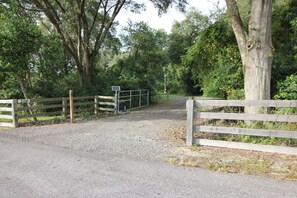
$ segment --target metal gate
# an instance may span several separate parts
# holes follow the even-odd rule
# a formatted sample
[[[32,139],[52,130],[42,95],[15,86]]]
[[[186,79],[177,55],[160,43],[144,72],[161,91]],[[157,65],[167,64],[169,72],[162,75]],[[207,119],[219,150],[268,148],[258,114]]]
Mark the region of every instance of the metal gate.
[[[118,103],[117,105],[118,113],[124,113],[130,110],[136,109],[149,106],[149,90],[145,89],[146,90],[123,90],[118,92]]]

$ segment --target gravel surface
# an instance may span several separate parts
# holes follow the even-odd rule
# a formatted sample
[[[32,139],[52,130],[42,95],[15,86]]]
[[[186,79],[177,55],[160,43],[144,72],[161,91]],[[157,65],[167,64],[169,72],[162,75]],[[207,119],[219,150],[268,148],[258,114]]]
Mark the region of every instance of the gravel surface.
[[[64,124],[44,126],[38,126],[19,128],[0,132],[0,137],[11,137],[32,142],[38,142],[43,144],[52,145],[84,151],[91,152],[96,152],[101,155],[111,155],[115,157],[123,156],[135,159],[158,160],[162,159],[169,154],[170,150],[169,148],[170,144],[166,144],[167,140],[165,131],[170,127],[177,125],[184,122],[186,118],[185,104],[186,98],[182,97],[176,97],[166,105],[154,105],[150,108],[143,109],[127,114],[103,118],[98,120],[71,124]]]
[[[165,162],[168,157],[180,151],[179,144],[169,141],[166,136],[168,129],[184,124],[186,119],[185,104],[186,98],[180,97],[175,97],[167,104],[153,106],[124,115],[110,117],[82,123],[20,128],[0,131],[0,197],[111,197],[297,197],[297,183],[270,179],[262,177],[220,173],[196,168],[179,167]]]

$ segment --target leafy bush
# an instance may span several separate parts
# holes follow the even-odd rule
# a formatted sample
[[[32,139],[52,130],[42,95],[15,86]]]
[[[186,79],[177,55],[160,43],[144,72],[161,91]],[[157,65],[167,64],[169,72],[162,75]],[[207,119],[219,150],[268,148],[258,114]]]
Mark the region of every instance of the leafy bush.
[[[227,99],[232,100],[244,100],[245,98],[245,96],[244,89],[233,89],[227,92],[228,94],[228,95]]]
[[[284,81],[280,82],[279,81],[277,85],[278,91],[278,92],[274,97],[275,99],[286,100],[297,100],[297,76],[296,74],[294,75],[295,74],[288,76]]]

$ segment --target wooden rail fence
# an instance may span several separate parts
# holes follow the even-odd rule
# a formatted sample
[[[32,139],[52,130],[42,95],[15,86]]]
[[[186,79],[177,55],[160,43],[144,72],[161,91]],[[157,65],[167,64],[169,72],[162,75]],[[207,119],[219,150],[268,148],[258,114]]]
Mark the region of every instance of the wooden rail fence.
[[[260,101],[246,100],[241,101],[237,100],[187,100],[187,145],[198,144],[200,145],[211,146],[233,148],[251,150],[269,152],[273,152],[289,154],[297,154],[297,147],[263,145],[246,143],[214,140],[194,138],[195,133],[199,133],[203,132],[207,133],[224,134],[233,134],[257,136],[287,138],[297,138],[297,131],[276,130],[243,128],[218,126],[207,124],[209,122],[201,122],[202,119],[207,120],[211,120],[256,121],[290,123],[297,124],[297,113],[288,115],[270,114],[250,114],[238,112],[238,113],[230,112],[232,113],[220,112],[205,112],[202,108],[220,109],[222,107],[243,109],[246,106],[268,109],[266,108],[297,108],[297,100],[289,100],[285,101],[275,100],[264,100]],[[196,124],[200,120],[200,125]]]
[[[70,111],[70,104],[68,96],[63,98],[49,98],[27,99],[22,99],[0,100],[0,126],[11,127],[17,127],[21,124],[27,124],[39,122],[41,121],[42,117],[51,116],[62,116],[66,119],[69,115]],[[79,113],[86,112],[92,113],[98,115],[100,111],[116,113],[116,107],[117,101],[116,97],[110,96],[88,96],[84,97],[73,97],[73,112],[75,116]],[[33,118],[36,120],[34,121],[23,121],[21,120]]]

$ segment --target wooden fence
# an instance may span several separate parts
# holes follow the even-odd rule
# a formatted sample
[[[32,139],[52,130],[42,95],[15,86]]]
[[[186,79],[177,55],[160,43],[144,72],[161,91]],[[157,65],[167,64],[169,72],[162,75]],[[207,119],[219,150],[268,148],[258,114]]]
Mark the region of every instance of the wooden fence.
[[[251,114],[243,113],[244,106],[262,108],[266,110],[270,108],[274,110],[280,108],[297,108],[297,100],[279,101],[281,100],[268,100],[258,101],[246,100],[242,101],[236,100],[187,100],[187,145],[198,144],[200,145],[233,148],[251,150],[269,152],[273,152],[289,154],[297,154],[297,147],[263,145],[246,143],[245,143],[204,139],[194,138],[197,134],[202,133],[210,134],[208,133],[217,134],[234,134],[255,136],[287,138],[297,138],[297,131],[277,130],[262,129],[240,128],[232,126],[227,127],[225,126],[221,126],[215,122],[210,122],[215,120],[221,123],[226,121],[248,121],[252,122],[255,121],[279,123],[285,123],[297,124],[297,118],[296,111],[292,114],[288,115],[270,114],[266,113],[260,114]],[[225,108],[237,108],[238,112],[237,113],[231,112],[225,113],[227,112],[221,111],[223,106]],[[219,109],[219,112],[214,112],[213,109]],[[212,111],[206,110],[204,109],[207,108],[212,109]]]
[[[98,115],[100,111],[116,113],[116,103],[117,105],[116,97],[110,96],[87,96],[85,97],[72,97],[73,103],[70,107],[70,100],[68,97],[62,98],[51,98],[29,99],[20,99],[4,100],[0,100],[0,126],[11,127],[17,127],[21,124],[27,124],[39,122],[44,121],[42,117],[55,116],[62,116],[65,118],[69,117],[70,109],[73,111],[74,116],[80,113],[86,112]],[[34,119],[31,121],[25,120],[27,119]]]

